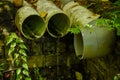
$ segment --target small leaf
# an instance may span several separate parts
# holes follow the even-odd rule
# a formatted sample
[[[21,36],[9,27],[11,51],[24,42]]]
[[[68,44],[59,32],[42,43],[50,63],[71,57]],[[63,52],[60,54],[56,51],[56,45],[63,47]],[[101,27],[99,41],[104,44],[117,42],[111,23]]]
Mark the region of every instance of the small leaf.
[[[114,21],[114,27],[119,27],[120,26],[119,22],[120,24],[120,19],[119,18],[115,18]]]
[[[28,66],[27,63],[23,63],[22,66],[24,69],[28,70]]]
[[[21,55],[26,56],[27,56],[25,50],[24,49],[20,49],[19,52]]]
[[[5,3],[1,2],[0,1],[0,6]]]
[[[5,65],[4,64],[4,63],[0,63],[0,67]]]
[[[15,49],[16,48],[10,47],[8,51],[8,55],[10,55]]]
[[[23,49],[27,49],[27,47],[23,44],[19,44],[18,46]]]
[[[15,63],[17,67],[20,63],[20,60],[16,59],[15,62]]]
[[[12,38],[18,38],[17,34],[15,33],[11,33],[10,36]]]
[[[10,44],[13,40],[13,38],[11,38],[10,36],[6,38],[6,45]]]
[[[29,74],[28,70],[24,69],[23,72],[24,75],[29,76]]]
[[[22,75],[20,74],[21,75],[17,75],[16,80],[21,80],[22,79]]]
[[[16,46],[16,42],[11,42],[10,47],[14,47],[13,48]]]
[[[117,76],[114,76],[114,80],[119,80]]]
[[[24,42],[21,38],[17,38],[16,41],[18,43],[23,43]]]
[[[48,13],[46,12],[41,12],[40,15],[43,19],[44,18],[46,17]]]
[[[19,56],[19,54],[18,53],[14,53],[14,60],[16,60]]]
[[[76,34],[80,33],[80,31],[78,27],[72,27],[74,28],[70,28],[68,31],[74,34]]]
[[[4,68],[4,63],[1,63],[0,66],[0,71],[6,70]]]
[[[120,36],[120,28],[117,28],[117,35]]]
[[[0,77],[4,76],[3,75],[2,71],[1,73],[0,71]]]
[[[4,69],[5,68],[0,68],[0,71],[3,71]]]
[[[27,56],[27,54],[25,53],[20,53],[22,54],[20,55]]]
[[[39,76],[39,80],[43,80],[42,76],[40,74]]]
[[[16,70],[16,74],[19,75],[21,72],[21,68],[19,68]]]
[[[19,51],[20,55],[22,53],[26,53],[24,49],[20,49]]]
[[[31,78],[30,77],[26,77],[25,80],[31,80]]]
[[[25,56],[21,56],[21,59],[26,62],[27,62],[27,60]]]

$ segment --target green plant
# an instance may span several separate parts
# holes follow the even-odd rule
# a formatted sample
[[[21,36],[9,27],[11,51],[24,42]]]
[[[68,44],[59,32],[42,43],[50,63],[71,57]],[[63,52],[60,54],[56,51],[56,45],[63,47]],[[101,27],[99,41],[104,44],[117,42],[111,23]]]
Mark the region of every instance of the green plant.
[[[113,5],[120,6],[120,0],[118,0],[113,3],[115,4]]]
[[[34,66],[34,74],[36,78],[36,80],[43,80],[43,79],[39,71],[39,67]]]
[[[18,37],[16,33],[10,33],[10,34],[6,39],[6,45],[8,48],[8,59],[11,63],[10,69],[12,69],[16,68],[16,80],[31,80],[29,73],[29,71],[27,63],[27,56],[26,52],[27,48],[24,44],[24,41],[19,37]],[[10,79],[13,80],[13,78]],[[12,73],[14,73],[13,71]]]
[[[0,77],[4,76],[3,75],[4,67],[4,63],[0,63]]]
[[[116,77],[115,75],[113,80],[119,80],[117,76]]]
[[[70,33],[75,34],[79,34],[80,32],[80,27],[79,29],[80,26],[75,24],[75,25],[68,30]],[[93,26],[89,24],[85,24],[87,25],[83,27],[87,29],[91,32],[94,30],[92,28]]]
[[[117,31],[117,35],[120,35],[120,11],[119,10],[115,10],[115,11],[108,12],[104,15],[108,15],[105,17],[103,17],[97,20],[96,25],[99,26],[105,26],[109,28],[107,29],[114,29],[114,27]]]
[[[79,25],[75,24],[77,25],[74,25],[67,31],[74,34],[76,34],[80,33]]]
[[[97,20],[96,25],[101,27],[106,26],[110,29],[112,29],[113,23],[113,21],[109,19],[105,18],[101,18]]]

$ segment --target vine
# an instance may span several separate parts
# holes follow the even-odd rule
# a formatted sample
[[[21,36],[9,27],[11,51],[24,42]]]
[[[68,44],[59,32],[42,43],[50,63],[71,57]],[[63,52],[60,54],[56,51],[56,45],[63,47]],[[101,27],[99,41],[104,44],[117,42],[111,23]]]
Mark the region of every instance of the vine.
[[[29,71],[27,63],[27,56],[26,52],[27,48],[24,44],[24,41],[19,37],[18,37],[16,33],[10,33],[10,34],[6,39],[6,47],[8,47],[8,59],[7,60],[11,62],[10,70],[11,69],[15,69],[16,73],[15,74],[16,75],[15,79],[18,80],[31,80],[29,73]],[[14,71],[10,73],[13,74],[14,74],[14,72]],[[11,79],[12,80],[14,80],[13,76]]]

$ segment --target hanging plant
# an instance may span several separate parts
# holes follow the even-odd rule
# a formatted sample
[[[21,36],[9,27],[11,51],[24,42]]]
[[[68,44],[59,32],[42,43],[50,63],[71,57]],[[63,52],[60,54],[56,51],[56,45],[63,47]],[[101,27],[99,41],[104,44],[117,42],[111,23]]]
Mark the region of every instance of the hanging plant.
[[[16,33],[10,33],[10,34],[6,39],[6,45],[8,48],[8,59],[7,60],[11,62],[10,70],[11,69],[15,69],[16,73],[15,76],[16,74],[16,80],[31,80],[29,73],[29,71],[27,63],[27,56],[26,52],[27,48],[24,44],[24,42],[21,38],[16,35]],[[10,79],[13,80],[13,78]],[[14,73],[13,71],[12,74]]]

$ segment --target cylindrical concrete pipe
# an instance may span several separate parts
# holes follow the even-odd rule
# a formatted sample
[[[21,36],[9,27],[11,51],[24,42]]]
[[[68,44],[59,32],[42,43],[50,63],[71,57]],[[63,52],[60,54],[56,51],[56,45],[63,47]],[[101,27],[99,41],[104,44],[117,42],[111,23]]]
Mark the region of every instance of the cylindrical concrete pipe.
[[[114,30],[108,30],[107,26],[106,25],[101,27],[96,26],[95,23],[96,25],[96,20],[99,16],[95,14],[94,14],[90,11],[84,7],[81,6],[77,3],[72,1],[72,2],[67,3],[63,8],[63,9],[67,14],[73,18],[72,21],[72,25],[76,24],[79,25],[79,28],[81,32],[79,34],[75,35],[74,36],[74,45],[76,56],[80,58],[81,59],[86,58],[90,58],[99,57],[105,55],[109,53],[113,50],[114,41],[115,39]],[[88,23],[91,27],[90,28],[86,27],[87,24],[88,26]]]
[[[107,26],[103,26],[101,27],[95,26],[96,21],[91,21],[93,22],[88,23],[94,27],[90,28],[92,29],[90,30],[86,28],[81,30],[81,33],[80,33],[76,35],[74,35],[74,46],[76,54],[76,56],[78,56],[80,58],[90,58],[103,56],[111,52],[112,52],[112,51],[114,47],[115,37],[114,30],[107,30],[109,29],[105,27]]]
[[[39,0],[37,3],[37,8],[36,8],[40,15],[43,16],[46,21],[47,26],[47,30],[49,34],[53,37],[58,38],[58,37],[62,37],[68,33],[68,30],[71,26],[71,22],[69,17],[60,9],[53,3],[51,1],[43,0]]]
[[[15,21],[15,22],[17,26],[20,31],[24,36],[25,37],[32,40],[33,39],[39,38],[43,35],[45,31],[47,26],[46,25],[44,19],[40,16],[36,10],[32,8],[28,3],[27,5],[25,1],[24,5],[25,4],[23,7],[19,8],[16,14]]]
[[[75,24],[79,25],[80,29],[84,27],[85,26],[87,26],[85,25],[92,21],[98,18],[99,18],[100,15],[96,14],[95,14],[84,7],[79,5],[79,3],[72,1],[71,1],[69,2],[68,3],[64,5],[63,9],[66,14],[70,16],[71,19],[72,17],[72,24],[74,25]]]

